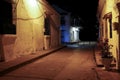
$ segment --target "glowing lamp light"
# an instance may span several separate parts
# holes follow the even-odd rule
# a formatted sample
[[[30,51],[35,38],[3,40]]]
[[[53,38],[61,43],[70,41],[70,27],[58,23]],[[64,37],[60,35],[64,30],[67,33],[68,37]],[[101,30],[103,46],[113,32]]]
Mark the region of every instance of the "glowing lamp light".
[[[24,3],[27,11],[30,17],[33,18],[39,17],[41,15],[40,11],[42,11],[40,9],[41,5],[35,0],[24,0]]]
[[[31,5],[31,7],[35,7],[37,5],[37,1],[35,0],[27,0],[28,5]]]

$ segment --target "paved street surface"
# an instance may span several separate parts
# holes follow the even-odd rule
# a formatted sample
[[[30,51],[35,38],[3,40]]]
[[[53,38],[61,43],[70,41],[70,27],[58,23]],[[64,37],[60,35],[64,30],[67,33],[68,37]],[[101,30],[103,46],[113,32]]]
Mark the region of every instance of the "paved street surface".
[[[62,49],[47,56],[39,59],[34,62],[21,67],[0,77],[0,80],[120,80],[120,74],[114,71],[108,72],[109,71],[104,71],[102,68],[96,67],[96,65],[94,57],[94,53],[93,49],[89,47],[82,48],[72,47],[67,47]]]

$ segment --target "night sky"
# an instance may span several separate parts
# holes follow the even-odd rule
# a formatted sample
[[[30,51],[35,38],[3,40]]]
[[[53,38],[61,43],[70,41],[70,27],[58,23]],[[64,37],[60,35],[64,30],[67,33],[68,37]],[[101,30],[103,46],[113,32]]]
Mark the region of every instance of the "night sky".
[[[85,22],[93,24],[91,23],[94,23],[96,20],[96,13],[98,4],[98,0],[91,0],[93,1],[89,0],[47,0],[49,3],[58,5],[59,7],[70,12],[71,12],[76,15],[79,15]]]
[[[73,13],[71,14],[79,16],[83,21],[84,23],[84,32],[83,30],[80,36],[82,37],[82,39],[86,41],[87,40],[97,40],[98,35],[96,35],[98,32],[98,28],[96,29],[97,20],[96,16],[98,4],[98,0],[91,0],[93,1],[89,0],[46,0],[51,4],[52,4],[56,5],[61,8],[67,11]]]

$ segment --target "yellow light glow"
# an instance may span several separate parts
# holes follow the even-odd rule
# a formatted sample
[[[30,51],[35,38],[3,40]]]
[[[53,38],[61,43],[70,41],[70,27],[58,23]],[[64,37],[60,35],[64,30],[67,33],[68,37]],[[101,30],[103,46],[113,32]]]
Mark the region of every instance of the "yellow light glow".
[[[113,8],[113,2],[114,4],[113,0],[107,0],[107,5],[106,3],[107,7],[106,5],[107,9],[106,8],[107,11],[105,12],[111,12]]]
[[[31,7],[35,7],[37,4],[36,0],[31,0],[27,1],[28,5],[31,5]]]
[[[29,16],[31,17],[29,18],[35,18],[41,16],[41,8],[40,10],[41,6],[36,0],[24,0],[24,3]]]

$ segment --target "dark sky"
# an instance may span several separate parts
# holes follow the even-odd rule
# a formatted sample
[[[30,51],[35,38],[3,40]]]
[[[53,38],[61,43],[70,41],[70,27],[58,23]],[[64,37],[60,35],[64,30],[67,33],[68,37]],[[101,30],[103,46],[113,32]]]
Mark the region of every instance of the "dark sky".
[[[73,13],[74,14],[79,15],[86,23],[86,24],[90,25],[94,25],[94,24],[96,20],[96,12],[97,8],[98,0],[47,0],[49,3],[58,5],[59,7],[63,9]]]

